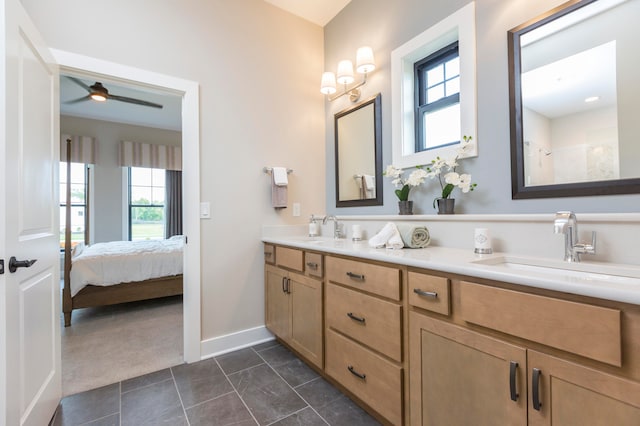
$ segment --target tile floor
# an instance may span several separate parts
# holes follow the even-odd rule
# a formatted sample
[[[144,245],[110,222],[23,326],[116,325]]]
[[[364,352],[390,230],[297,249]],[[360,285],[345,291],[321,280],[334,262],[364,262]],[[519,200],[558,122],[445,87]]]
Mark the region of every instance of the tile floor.
[[[376,421],[333,386],[322,378],[282,345],[274,341],[191,364],[184,364],[63,398],[52,422],[53,426],[86,425],[97,426],[124,425],[241,425],[378,425]]]

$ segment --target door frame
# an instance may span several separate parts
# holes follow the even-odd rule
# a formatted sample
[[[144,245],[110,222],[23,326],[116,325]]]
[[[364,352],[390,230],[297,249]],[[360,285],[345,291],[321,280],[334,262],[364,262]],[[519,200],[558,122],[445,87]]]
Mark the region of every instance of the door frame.
[[[200,226],[199,208],[200,202],[200,173],[199,148],[200,144],[199,115],[199,86],[196,82],[103,60],[56,49],[50,49],[59,65],[61,73],[68,71],[94,75],[98,77],[144,86],[175,94],[182,97],[182,154],[183,170],[188,170],[183,176],[183,187],[190,189],[183,192],[183,229],[188,241],[185,247],[184,259],[183,302],[183,360],[189,363],[201,360],[201,313]]]

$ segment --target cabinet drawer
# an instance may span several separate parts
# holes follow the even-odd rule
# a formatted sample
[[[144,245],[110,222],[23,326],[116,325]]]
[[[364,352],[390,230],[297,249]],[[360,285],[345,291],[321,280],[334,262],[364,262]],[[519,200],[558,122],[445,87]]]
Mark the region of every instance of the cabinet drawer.
[[[326,257],[326,270],[328,280],[382,296],[390,299],[399,301],[401,298],[400,275],[400,270],[396,268],[382,266],[370,264],[360,261],[350,260],[331,257]]]
[[[589,358],[616,366],[621,366],[621,311],[619,310],[524,293],[466,282],[460,282],[461,316],[466,321]]]
[[[323,276],[323,258],[322,254],[305,252],[305,269],[307,274],[311,276],[322,278]]]
[[[332,284],[328,284],[326,288],[326,325],[337,330],[399,362],[402,362],[401,337],[401,306],[372,296]]]
[[[265,263],[271,264],[275,264],[275,246],[271,244],[264,244],[264,257]]]
[[[327,373],[393,424],[402,425],[402,369],[345,337],[331,330],[327,330],[326,337],[326,358],[325,365]]]
[[[410,304],[417,307],[445,315],[450,315],[450,281],[446,278],[413,272],[409,272],[408,277],[408,298]]]
[[[276,248],[276,264],[283,267],[302,272],[304,271],[303,256],[303,251],[301,250],[277,246]]]

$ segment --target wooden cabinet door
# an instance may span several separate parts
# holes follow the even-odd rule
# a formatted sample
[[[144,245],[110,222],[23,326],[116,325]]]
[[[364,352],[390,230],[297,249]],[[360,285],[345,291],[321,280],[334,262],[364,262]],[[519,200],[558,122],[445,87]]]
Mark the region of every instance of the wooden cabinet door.
[[[322,281],[291,273],[289,282],[291,318],[291,326],[290,345],[308,360],[320,368],[323,368],[323,336],[322,331],[323,327],[322,314]]]
[[[583,426],[598,425],[635,426],[640,425],[640,383],[634,382],[535,351],[528,350],[528,379],[531,387],[529,394],[529,425],[578,425]],[[539,407],[535,408],[533,395],[535,387],[537,387]],[[539,377],[537,381],[533,377],[534,368],[539,369]]]
[[[286,285],[287,273],[280,270],[267,264],[265,268],[265,301],[266,325],[269,330],[277,336],[285,340],[289,339],[290,333],[290,324],[289,295],[286,291]]]
[[[414,312],[410,312],[410,374],[411,420],[412,425],[512,425],[527,425],[526,378],[526,349]],[[517,395],[511,400],[511,382]],[[514,366],[513,382],[510,375],[512,362]]]

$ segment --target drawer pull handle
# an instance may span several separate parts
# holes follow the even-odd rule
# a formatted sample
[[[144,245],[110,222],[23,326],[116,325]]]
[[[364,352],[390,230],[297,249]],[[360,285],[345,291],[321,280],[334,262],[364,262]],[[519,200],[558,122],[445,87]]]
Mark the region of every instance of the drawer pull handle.
[[[317,270],[318,268],[318,264],[314,262],[307,262],[306,265],[311,269]]]
[[[532,402],[534,410],[540,411],[541,409],[542,403],[540,402],[539,387],[540,382],[541,370],[533,367],[532,374]]]
[[[356,274],[351,272],[347,272],[346,275],[353,279],[361,281],[363,281],[365,280],[365,276],[361,274]]]
[[[421,296],[432,298],[434,298],[434,299],[438,297],[438,293],[436,292],[425,291],[417,288],[416,287],[413,291],[417,294]]]
[[[366,375],[364,374],[359,373],[355,370],[353,366],[350,365],[347,367],[350,373],[359,378],[362,380],[366,380]]]
[[[360,323],[365,323],[365,318],[363,317],[359,317],[350,312],[346,314],[348,315],[347,316],[353,320],[354,320]]]
[[[519,394],[517,393],[516,386],[516,376],[518,365],[519,364],[515,361],[510,361],[509,383],[510,389],[510,397],[512,401],[517,401]]]
[[[286,277],[282,277],[282,291],[283,293],[287,293],[286,286],[286,282],[287,278]]]
[[[266,257],[270,257],[274,254],[271,252],[264,252],[264,256]]]

